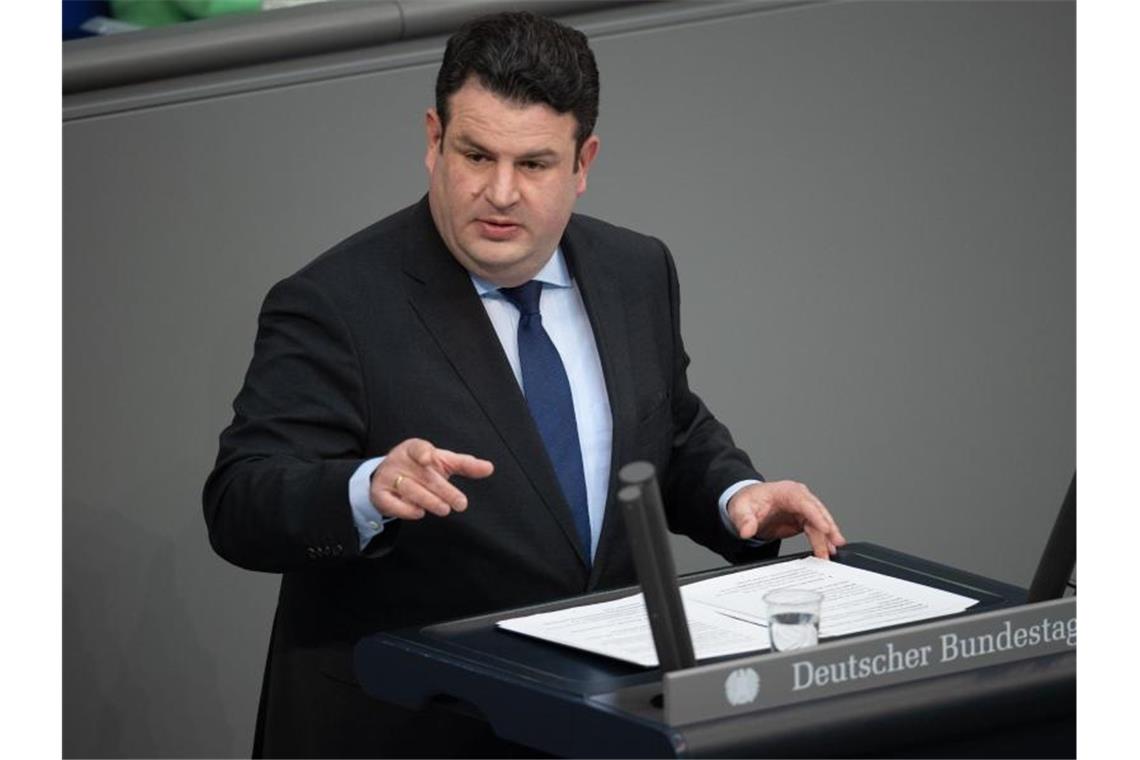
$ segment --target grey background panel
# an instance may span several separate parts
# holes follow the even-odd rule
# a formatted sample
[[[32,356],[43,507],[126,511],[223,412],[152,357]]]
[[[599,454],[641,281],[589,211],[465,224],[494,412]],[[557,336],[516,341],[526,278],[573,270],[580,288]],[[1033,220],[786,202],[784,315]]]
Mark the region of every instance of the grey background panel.
[[[629,9],[588,18],[602,75],[601,154],[579,210],[656,235],[674,251],[681,277],[684,337],[693,360],[690,380],[768,476],[802,479],[824,498],[852,540],[867,540],[1026,586],[1075,464],[1074,13],[1072,2],[831,4],[622,30],[602,23]],[[424,189],[422,113],[430,104],[440,38],[392,46],[410,65],[69,120],[64,125],[64,751],[67,756],[238,756],[248,753],[278,578],[232,568],[210,552],[200,511],[200,490],[252,350],[257,308],[270,285],[349,233],[418,198]],[[719,558],[677,538],[678,567],[687,571],[719,564]]]
[[[1013,582],[1027,583],[1050,522],[1059,505],[1075,463],[1074,67],[1070,4],[860,3],[797,10],[609,40],[596,45],[605,79],[601,158],[581,208],[651,231],[669,244],[679,260],[685,338],[694,363],[691,380],[768,476],[808,481],[841,518],[849,538],[871,540]]]

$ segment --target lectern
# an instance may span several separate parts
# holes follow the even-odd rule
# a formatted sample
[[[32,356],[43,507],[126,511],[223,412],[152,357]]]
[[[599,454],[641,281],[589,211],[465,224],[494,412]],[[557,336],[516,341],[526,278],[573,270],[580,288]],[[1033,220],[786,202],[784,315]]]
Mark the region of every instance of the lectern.
[[[495,629],[497,620],[615,598],[638,591],[630,588],[402,631],[381,633],[360,640],[355,651],[356,676],[373,697],[415,709],[441,697],[461,702],[488,721],[498,736],[552,754],[576,757],[789,756],[1075,756],[1076,654],[1061,635],[1051,649],[995,651],[957,670],[887,674],[894,677],[857,684],[859,690],[796,695],[799,700],[759,707],[778,681],[763,664],[786,656],[763,654],[706,663],[662,677],[661,669],[646,669]],[[1022,623],[1026,611],[1045,619],[1044,630],[1076,612],[1072,598],[1025,607],[1026,590],[869,543],[856,543],[841,549],[835,561],[969,596],[980,602],[962,615],[927,624],[928,628],[903,627],[838,639],[818,648],[836,659],[846,645],[863,658],[878,645],[885,652],[921,632],[936,643],[958,624],[962,631],[990,629],[1011,641],[1037,623]],[[712,676],[748,668],[759,674],[754,704],[733,705],[720,696],[704,700],[710,711],[670,717],[670,705],[652,699],[672,685],[684,689],[686,677],[695,689],[706,688]],[[683,577],[684,584],[741,568],[731,568]],[[1075,641],[1075,616],[1070,625]]]

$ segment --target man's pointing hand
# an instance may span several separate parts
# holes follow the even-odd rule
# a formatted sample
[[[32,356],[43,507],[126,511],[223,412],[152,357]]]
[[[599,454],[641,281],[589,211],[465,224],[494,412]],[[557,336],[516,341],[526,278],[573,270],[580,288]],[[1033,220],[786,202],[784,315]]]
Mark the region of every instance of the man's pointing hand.
[[[411,520],[421,519],[426,512],[445,517],[453,511],[462,512],[467,508],[467,497],[448,480],[454,475],[472,478],[484,478],[492,474],[494,468],[490,461],[436,447],[428,441],[420,439],[408,439],[393,447],[371,477],[370,500],[383,516]]]

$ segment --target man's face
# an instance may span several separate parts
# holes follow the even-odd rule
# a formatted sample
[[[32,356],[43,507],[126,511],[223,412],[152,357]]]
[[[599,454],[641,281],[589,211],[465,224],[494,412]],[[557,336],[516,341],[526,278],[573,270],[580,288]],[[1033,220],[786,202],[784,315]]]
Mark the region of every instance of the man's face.
[[[425,163],[429,176],[429,200],[433,219],[449,250],[466,269],[499,286],[513,287],[533,278],[550,257],[559,242],[577,198],[586,190],[587,172],[598,150],[598,137],[590,136],[580,151],[575,172],[575,144],[576,118],[570,113],[560,114],[545,104],[520,105],[505,100],[482,87],[474,77],[449,98],[450,116],[445,135],[435,108],[426,115],[427,150]]]

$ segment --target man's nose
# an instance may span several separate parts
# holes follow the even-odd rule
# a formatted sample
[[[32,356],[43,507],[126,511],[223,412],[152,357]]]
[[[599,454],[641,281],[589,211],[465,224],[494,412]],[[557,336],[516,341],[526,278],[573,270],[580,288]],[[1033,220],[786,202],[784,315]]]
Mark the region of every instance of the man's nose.
[[[504,162],[497,165],[486,189],[487,198],[489,202],[497,208],[504,209],[511,207],[519,200],[519,191],[514,166],[508,162]]]

